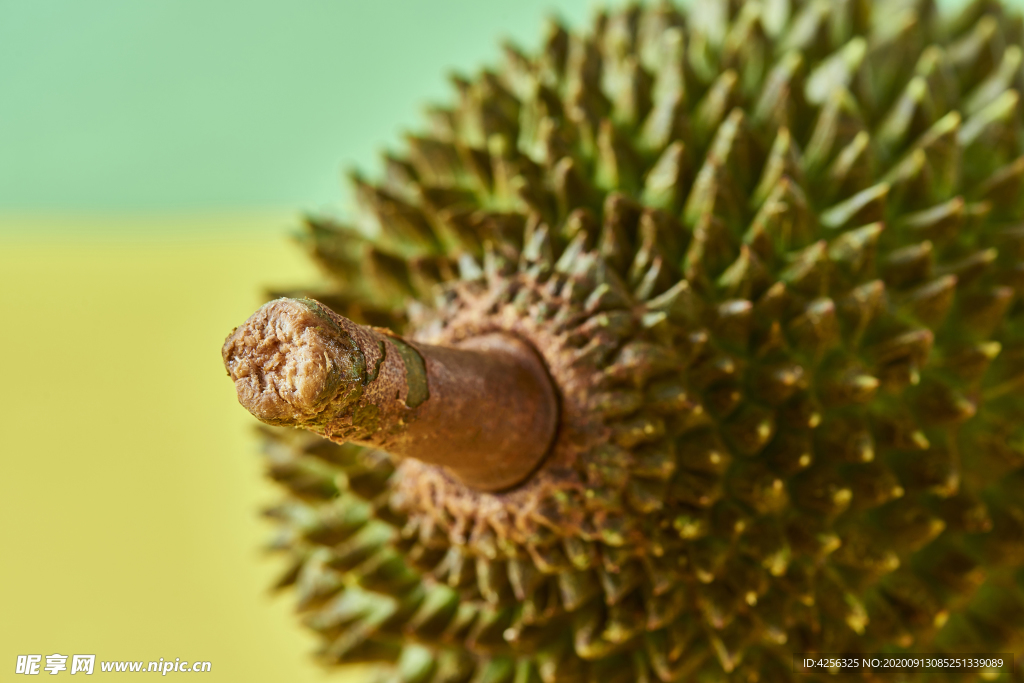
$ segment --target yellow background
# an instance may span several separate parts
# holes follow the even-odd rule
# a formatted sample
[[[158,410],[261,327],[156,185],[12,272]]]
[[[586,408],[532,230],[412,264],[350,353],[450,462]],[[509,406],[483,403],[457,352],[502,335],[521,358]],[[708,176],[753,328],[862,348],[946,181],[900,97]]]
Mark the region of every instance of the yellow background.
[[[296,626],[289,596],[270,597],[266,588],[284,568],[281,560],[259,551],[270,530],[257,511],[277,495],[262,479],[252,418],[238,405],[218,354],[224,337],[259,305],[262,285],[307,283],[314,273],[299,250],[286,241],[287,216],[255,215],[153,218],[134,233],[165,237],[97,238],[93,229],[87,242],[70,236],[79,225],[56,219],[5,219],[10,232],[23,236],[0,241],[0,451],[3,464],[0,501],[0,680],[12,680],[17,654],[95,654],[98,660],[211,660],[203,681],[322,681],[328,677],[308,656],[315,641]],[[95,677],[129,679],[130,673],[100,673],[97,662]],[[177,223],[176,238],[159,223]],[[64,237],[45,240],[29,235],[60,234]],[[134,223],[123,216],[108,225]]]

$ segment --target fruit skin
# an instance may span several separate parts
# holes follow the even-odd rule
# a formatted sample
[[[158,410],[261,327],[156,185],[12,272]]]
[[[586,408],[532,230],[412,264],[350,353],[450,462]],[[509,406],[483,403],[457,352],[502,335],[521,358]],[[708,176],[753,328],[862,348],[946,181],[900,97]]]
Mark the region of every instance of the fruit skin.
[[[1024,360],[1021,107],[1022,20],[994,1],[972,2],[956,17],[941,17],[931,2],[697,2],[687,10],[664,4],[600,13],[591,32],[573,35],[554,23],[537,57],[507,47],[504,66],[456,82],[458,105],[431,111],[427,133],[408,137],[405,152],[388,156],[378,184],[353,176],[362,211],[354,227],[310,217],[303,240],[337,287],[308,294],[357,322],[386,326],[419,341],[441,344],[500,330],[529,341],[544,358],[563,401],[556,449],[534,477],[511,492],[473,492],[435,467],[285,429],[264,429],[269,473],[289,494],[266,513],[281,523],[274,546],[292,557],[280,587],[294,585],[303,622],[321,634],[326,662],[383,661],[386,679],[405,682],[791,680],[793,652],[1018,652],[1024,649]]]

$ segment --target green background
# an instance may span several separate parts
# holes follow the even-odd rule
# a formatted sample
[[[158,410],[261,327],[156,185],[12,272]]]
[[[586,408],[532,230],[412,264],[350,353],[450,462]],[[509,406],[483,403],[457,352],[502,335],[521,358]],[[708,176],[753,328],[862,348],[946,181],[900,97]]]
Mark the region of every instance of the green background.
[[[247,0],[0,0],[0,211],[51,210],[100,212],[270,207],[315,208],[332,205],[340,199],[339,169],[349,166],[372,167],[378,151],[399,140],[398,131],[419,127],[422,104],[450,96],[446,75],[456,68],[469,71],[500,58],[499,39],[508,36],[526,48],[539,44],[543,18],[555,11],[577,26],[590,15],[588,0],[564,0],[553,10],[550,0],[299,0],[274,2]]]
[[[223,337],[259,305],[261,286],[309,283],[315,274],[283,236],[300,210],[345,209],[347,198],[339,179],[345,166],[376,171],[376,153],[419,125],[422,104],[450,97],[445,74],[457,66],[466,73],[499,59],[498,39],[506,35],[527,48],[537,46],[545,15],[555,11],[577,26],[590,14],[589,1],[505,0],[291,0],[0,0],[0,357],[4,361],[0,395],[0,680],[9,680],[18,654],[96,654],[99,660],[199,659],[214,663],[206,681],[320,681],[327,677],[307,657],[315,642],[295,625],[288,598],[272,599],[265,590],[283,566],[258,551],[269,531],[256,512],[277,495],[261,478],[250,416],[238,406],[218,356]]]

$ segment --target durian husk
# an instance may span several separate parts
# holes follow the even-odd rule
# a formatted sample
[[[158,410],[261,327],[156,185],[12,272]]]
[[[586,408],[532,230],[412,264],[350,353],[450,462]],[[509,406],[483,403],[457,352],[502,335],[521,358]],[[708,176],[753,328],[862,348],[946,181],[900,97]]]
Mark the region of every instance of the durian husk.
[[[405,683],[793,681],[792,653],[1024,652],[1024,317],[1020,300],[1024,279],[1021,18],[993,0],[979,0],[946,17],[929,0],[694,1],[687,9],[661,3],[601,12],[588,32],[574,33],[553,21],[537,55],[506,45],[503,65],[456,81],[457,104],[431,110],[428,127],[387,158],[379,180],[352,176],[360,209],[351,224],[320,216],[306,219],[301,238],[334,285],[306,292],[349,318],[437,344],[499,329],[526,339],[542,354],[559,392],[562,415],[556,446],[542,468],[522,486],[500,494],[475,492],[435,467],[288,429],[263,428],[268,473],[287,493],[268,513],[279,529],[271,546],[291,558],[278,587],[292,586],[303,623],[321,635],[326,663],[380,662],[383,680]]]

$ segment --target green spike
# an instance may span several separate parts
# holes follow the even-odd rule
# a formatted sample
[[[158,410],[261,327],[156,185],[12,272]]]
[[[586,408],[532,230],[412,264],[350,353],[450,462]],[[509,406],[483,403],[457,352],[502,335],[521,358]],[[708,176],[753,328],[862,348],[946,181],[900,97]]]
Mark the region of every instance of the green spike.
[[[920,322],[932,327],[937,326],[945,318],[953,303],[958,281],[955,275],[945,275],[914,289],[907,293],[906,297],[902,302],[902,306],[906,311]]]
[[[793,255],[791,264],[779,274],[779,279],[792,289],[813,296],[821,294],[827,291],[830,266],[827,244],[824,240],[815,243]]]
[[[917,385],[920,381],[919,370],[926,362],[934,340],[934,334],[928,329],[916,329],[889,338],[868,349],[869,356],[873,357],[877,364],[873,374],[880,379],[882,390],[897,394],[909,385]]]
[[[847,232],[832,241],[828,246],[828,258],[841,269],[846,278],[853,282],[858,282],[873,271],[878,240],[884,229],[884,223],[877,222]]]
[[[354,176],[353,181],[357,187],[357,197],[365,211],[373,216],[382,246],[403,256],[414,256],[437,253],[438,245],[435,237],[426,218],[418,208],[369,186]]]
[[[825,172],[825,181],[822,188],[823,196],[831,201],[843,197],[848,197],[865,189],[870,185],[873,169],[873,153],[870,143],[871,139],[867,131],[861,131],[844,147],[840,151]]]
[[[788,29],[781,38],[780,46],[784,51],[797,50],[807,53],[816,53],[815,58],[820,58],[823,51],[827,49],[828,43],[828,16],[829,8],[823,3],[810,2],[803,5],[791,19]]]
[[[795,504],[810,511],[830,517],[837,515],[846,510],[852,499],[852,491],[836,471],[826,467],[812,466],[812,468],[796,476],[790,490]],[[828,551],[831,546],[838,545],[838,539],[834,542],[824,534],[814,534],[812,529],[801,529],[798,536],[789,538],[791,543],[795,541],[804,543],[816,554],[821,551]]]
[[[598,250],[607,262],[618,272],[625,275],[634,255],[633,243],[637,233],[640,214],[640,207],[620,193],[611,193],[606,199],[603,213],[604,219],[598,244]]]
[[[979,111],[994,100],[1000,95],[1014,86],[1024,57],[1020,47],[1015,45],[1010,45],[1004,52],[999,66],[983,81],[977,84],[965,98],[964,111],[969,116]]]
[[[958,86],[952,69],[948,62],[946,52],[940,47],[935,44],[925,49],[921,54],[915,69],[915,74],[925,79],[934,104],[939,111],[949,111],[958,95]]]
[[[417,174],[418,178],[437,185],[451,185],[457,181],[462,171],[462,164],[458,152],[453,144],[422,136],[408,135],[406,139],[410,154],[410,161]]]
[[[692,240],[684,258],[683,269],[686,279],[703,289],[710,286],[710,281],[728,265],[736,256],[738,251],[728,230],[722,221],[709,214],[704,214],[694,228]]]
[[[718,278],[716,285],[722,295],[734,299],[744,299],[755,298],[767,288],[770,278],[768,272],[753,251],[745,245],[741,245],[739,256]]]
[[[755,209],[761,206],[773,191],[777,187],[784,177],[788,177],[799,183],[801,176],[800,162],[791,133],[788,128],[780,128],[773,143],[767,160],[764,165],[761,178],[756,188],[752,194],[751,208]]]
[[[951,64],[956,71],[961,84],[978,82],[994,65],[994,44],[1001,41],[999,22],[994,16],[982,16],[974,24],[968,33],[950,45],[947,50]]]
[[[883,152],[883,157],[891,158],[907,144],[918,137],[933,123],[935,116],[935,106],[928,89],[928,84],[925,78],[917,76],[911,79],[878,128],[875,134],[875,142]]]
[[[830,91],[820,111],[809,140],[806,144],[803,157],[804,171],[808,176],[813,176],[826,166],[836,154],[853,140],[855,136],[864,130],[865,126],[855,98],[845,88],[837,88]]]
[[[687,163],[684,144],[677,140],[668,146],[648,173],[645,180],[641,200],[645,205],[673,212],[680,210],[688,180]]]
[[[558,583],[563,607],[568,611],[575,611],[587,603],[590,599],[598,594],[600,590],[600,585],[594,573],[589,571],[580,571],[576,572],[564,572],[558,576]]]
[[[1005,217],[1014,218],[1020,216],[1020,200],[1022,183],[1024,183],[1024,155],[1005,166],[996,170],[992,175],[984,180],[972,193],[977,198],[1001,207],[1000,213]]]
[[[805,61],[800,52],[787,52],[768,72],[761,92],[753,108],[753,119],[759,123],[770,123],[781,129],[791,129],[801,123],[801,119],[805,113],[806,103],[803,98],[803,78]]]
[[[607,191],[618,188],[634,195],[640,188],[640,168],[635,153],[609,120],[601,120],[597,142],[597,167],[595,177],[595,185]]]
[[[823,105],[833,90],[841,88],[848,88],[854,76],[863,61],[867,51],[867,42],[862,36],[856,36],[835,53],[820,62],[808,76],[805,88],[806,100],[813,105]]]
[[[995,329],[1002,321],[1015,296],[1015,292],[1007,287],[994,287],[988,290],[965,296],[962,303],[964,324],[968,326],[971,335],[977,338],[984,339],[989,337]]]
[[[907,230],[912,236],[926,239],[935,242],[940,242],[957,236],[963,226],[965,201],[962,197],[956,197],[948,201],[920,211],[902,216],[899,225]]]
[[[816,449],[831,463],[843,462],[857,464],[875,461],[876,451],[875,442],[869,425],[866,420],[858,417],[837,417],[824,421],[822,428],[817,434]]]
[[[943,365],[963,381],[969,383],[978,381],[983,377],[990,364],[1002,352],[1002,345],[998,342],[989,341],[967,346],[958,351],[951,354],[945,359]]]
[[[738,74],[732,70],[726,70],[714,81],[703,98],[696,105],[691,116],[692,132],[695,140],[708,140],[712,132],[717,129],[732,107],[738,83]]]
[[[605,92],[610,93],[616,122],[630,129],[636,128],[644,119],[652,107],[652,92],[653,79],[635,57],[630,56],[624,60],[615,77],[608,78],[613,73],[610,69],[605,75]]]
[[[967,171],[971,171],[971,179],[980,180],[1009,160],[1007,152],[1014,149],[1013,145],[1016,136],[1013,122],[1018,114],[1019,96],[1016,90],[1008,90],[966,119],[960,127],[957,136],[957,141],[963,150],[963,168]]]
[[[788,177],[782,177],[775,186],[754,217],[750,227],[744,237],[744,241],[766,262],[774,262],[776,254],[784,254],[792,250],[806,246],[817,232],[817,220],[802,189]]]
[[[837,407],[847,405],[871,403],[876,395],[880,382],[858,363],[852,363],[833,370],[825,376],[819,390],[819,395],[823,403],[829,407]]]
[[[662,37],[663,61],[654,66],[655,78],[652,95],[653,104],[640,132],[639,139],[642,148],[650,152],[661,150],[680,134],[681,116],[685,110],[687,95],[687,78],[685,64],[685,37],[680,29],[669,29]]]
[[[951,112],[936,121],[920,138],[915,144],[915,149],[924,153],[924,160],[929,176],[929,184],[926,190],[927,196],[933,201],[946,200],[959,189],[961,175],[960,164],[961,150],[957,140],[961,129],[961,118],[958,112]]]
[[[819,220],[824,227],[834,230],[880,221],[885,217],[886,203],[890,188],[887,183],[878,183],[827,209],[819,215]]]
[[[756,407],[748,404],[740,408],[730,419],[724,430],[729,441],[741,455],[750,456],[758,454],[771,440],[775,433],[775,426],[774,412],[761,407]],[[744,502],[761,514],[778,511],[785,504],[784,483],[773,475],[769,483],[758,483],[758,499],[748,496]],[[737,479],[733,478],[733,485],[736,486]]]
[[[881,265],[881,271],[883,278],[888,286],[896,288],[903,288],[923,282],[932,276],[934,259],[934,250],[932,242],[926,240],[893,251],[886,257]]]
[[[805,310],[788,324],[787,331],[796,348],[810,354],[820,355],[835,345],[839,340],[839,333],[834,302],[830,299],[824,298],[812,301]]]
[[[554,262],[553,251],[548,226],[544,224],[540,224],[534,231],[525,244],[521,257],[522,261],[527,264],[538,263],[549,265]]]
[[[750,301],[743,299],[735,299],[720,303],[715,310],[711,327],[715,338],[719,340],[726,346],[736,348],[745,348],[748,344],[751,330],[753,307]]]

